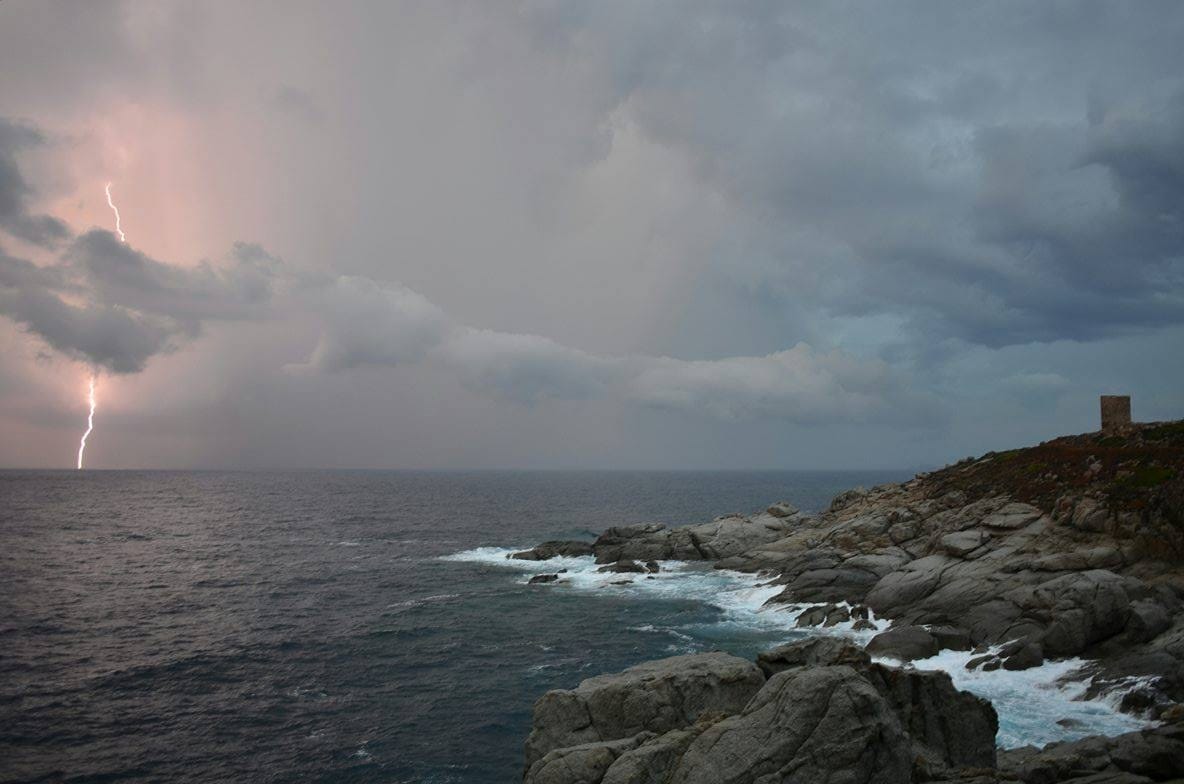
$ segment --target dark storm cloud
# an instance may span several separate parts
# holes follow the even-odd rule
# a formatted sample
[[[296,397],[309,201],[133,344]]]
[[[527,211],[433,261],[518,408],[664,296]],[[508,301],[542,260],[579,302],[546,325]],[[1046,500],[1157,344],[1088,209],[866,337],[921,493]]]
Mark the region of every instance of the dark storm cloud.
[[[1180,264],[1184,257],[1184,78],[1168,95],[1141,97],[1094,109],[1101,114],[1092,121],[1084,163],[1105,168],[1119,197],[1122,239],[1132,242],[1130,258],[1173,263],[1176,274],[1182,270]]]
[[[205,260],[193,267],[179,267],[154,260],[103,230],[91,230],[75,239],[65,255],[72,267],[84,280],[92,296],[106,303],[148,314],[166,316],[180,323],[198,324],[207,319],[249,319],[270,297],[278,262],[256,246],[239,243],[226,263],[216,266]]]
[[[158,262],[106,231],[93,229],[73,238],[65,223],[52,216],[32,214],[28,203],[34,192],[18,168],[18,152],[44,141],[39,130],[0,118],[0,230],[50,251],[61,249],[55,261],[39,265],[0,251],[0,312],[64,355],[118,373],[139,373],[153,356],[174,350],[181,341],[199,336],[203,322],[258,317],[270,299],[280,263],[257,245],[238,242],[222,265],[203,261],[190,268]]]
[[[175,350],[181,342],[198,336],[205,321],[259,318],[270,300],[279,262],[257,246],[239,243],[225,264],[216,266],[204,261],[192,269],[173,266],[155,260],[121,242],[107,231],[92,230],[76,238],[65,250],[59,263],[41,266],[0,252],[0,312],[64,355],[116,373],[140,373],[153,356]]]
[[[539,39],[597,61],[610,73],[613,98],[605,112],[626,115],[660,143],[687,153],[701,178],[736,203],[749,222],[747,248],[763,246],[767,261],[749,270],[762,297],[777,289],[785,306],[813,307],[835,316],[895,315],[919,348],[950,337],[990,347],[1065,339],[1090,340],[1184,323],[1184,108],[1184,56],[1179,46],[1184,14],[1173,5],[994,4],[988,9],[926,2],[852,8],[840,3],[804,7],[752,2],[649,7],[645,15],[614,5],[541,4],[535,8]],[[743,268],[742,258],[720,261]]]
[[[1176,357],[1184,334],[1184,51],[1184,6],[1176,2],[857,2],[532,0],[510,3],[271,2],[212,4],[127,1],[75,6],[0,2],[0,115],[34,118],[40,130],[9,122],[0,143],[0,243],[13,255],[0,260],[0,311],[56,352],[126,372],[149,368],[127,391],[191,419],[194,435],[160,455],[205,442],[209,462],[234,462],[245,420],[256,464],[427,465],[745,465],[922,465],[1093,426],[1098,392],[1132,392],[1138,417],[1178,417],[1184,401]],[[100,185],[110,177],[124,184],[134,240],[215,259],[197,266],[150,258],[100,232],[67,231],[37,200],[52,186],[56,203],[109,225]],[[290,268],[247,245],[220,259],[215,251],[245,233],[282,250]],[[39,370],[24,350],[4,358],[31,378]],[[154,363],[151,358],[184,346],[185,361]],[[256,321],[215,330],[212,321]]]
[[[28,208],[28,202],[34,191],[22,175],[17,163],[17,155],[20,150],[44,143],[44,137],[34,128],[0,118],[0,229],[28,242],[45,247],[52,247],[68,237],[69,231],[63,222],[53,216],[31,213]]]
[[[15,260],[5,256],[0,257],[0,313],[26,328],[62,354],[117,373],[132,373],[141,371],[152,356],[169,350],[175,337],[184,331],[181,326],[166,319],[152,317],[122,308],[101,303],[70,304],[50,288],[27,279],[16,285],[10,285],[8,281],[12,276],[4,272]]]
[[[78,236],[65,246],[56,263],[38,264],[0,252],[0,312],[65,356],[117,373],[139,373],[155,355],[172,351],[184,340],[200,335],[202,323],[215,320],[241,320],[262,315],[271,297],[280,262],[257,245],[237,243],[223,265],[202,262],[189,269],[158,262],[117,239],[109,231],[91,230]],[[17,220],[0,226],[21,239],[32,239],[25,230],[28,225],[44,225],[44,221],[21,212],[25,206],[18,202]],[[55,241],[70,235],[59,220],[48,219],[63,228],[48,235]],[[11,172],[23,191],[28,191],[13,162]],[[0,123],[0,134],[15,127]],[[20,129],[21,134],[34,134],[34,130]],[[4,160],[0,159],[0,173],[4,172]]]

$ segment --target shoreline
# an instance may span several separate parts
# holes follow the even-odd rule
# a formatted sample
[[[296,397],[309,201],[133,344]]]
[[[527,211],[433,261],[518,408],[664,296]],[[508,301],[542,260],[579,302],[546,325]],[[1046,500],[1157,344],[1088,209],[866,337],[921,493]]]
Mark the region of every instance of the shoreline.
[[[727,515],[703,524],[678,527],[647,524],[609,528],[592,541],[548,541],[524,551],[469,551],[475,561],[501,555],[541,589],[637,590],[672,579],[694,562],[761,591],[761,609],[777,613],[799,640],[788,647],[841,639],[861,663],[853,672],[835,670],[851,662],[813,661],[792,667],[796,677],[834,679],[880,706],[888,729],[904,720],[891,690],[879,688],[885,678],[919,677],[931,688],[957,695],[963,687],[995,700],[1010,734],[1000,741],[995,708],[991,708],[991,748],[1042,743],[1040,725],[1057,722],[1071,741],[1023,751],[1029,757],[1071,747],[1139,745],[1148,737],[1167,744],[1173,777],[1184,772],[1184,702],[1184,542],[1180,499],[1184,493],[1184,422],[1130,426],[1120,434],[1085,434],[967,460],[907,481],[841,492],[820,515],[804,514],[783,500],[751,516]],[[692,738],[671,754],[657,726],[598,750],[602,778],[555,778],[555,753],[564,758],[571,749],[554,745],[544,752],[528,741],[527,781],[611,781],[612,760],[664,750],[662,771],[680,781],[698,780],[687,765],[707,766]],[[731,706],[718,721],[725,736],[742,746],[770,729],[750,715],[776,679],[772,678],[741,707]],[[1058,691],[1087,714],[1109,712],[1123,721],[1107,728],[1109,739],[1087,733],[1098,728],[1077,717],[1041,714],[1032,690]],[[535,736],[550,733],[545,704],[584,691],[587,681],[573,692],[550,692],[535,705]],[[964,762],[945,747],[937,756],[942,776]],[[1019,750],[1001,752],[1011,762],[984,775],[1014,777]],[[1009,680],[1022,686],[1007,694],[990,687]],[[922,722],[953,720],[937,707]],[[756,770],[728,781],[765,781]],[[668,731],[688,732],[697,716]],[[1059,774],[1032,781],[1069,781]],[[883,693],[867,697],[868,682]],[[633,676],[630,671],[590,681]]]
[[[782,590],[757,574],[717,569],[700,562],[666,562],[654,581],[635,581],[630,585],[615,585],[618,575],[597,572],[593,558],[587,556],[578,558],[558,558],[544,562],[549,567],[568,570],[543,588],[581,592],[592,602],[605,591],[616,597],[629,596],[640,602],[689,599],[716,607],[729,622],[784,635],[783,643],[816,637],[842,638],[863,646],[891,624],[887,619],[872,619],[876,629],[854,630],[850,621],[827,627],[795,625],[802,615],[825,604],[788,605],[766,603]],[[1039,689],[1045,711],[1041,716],[1053,725],[1043,728],[1042,743],[1080,739],[1095,734],[1117,735],[1147,726],[1149,722],[1119,710],[1122,692],[1081,699],[1087,693],[1092,675],[1081,671],[1090,662],[1079,658],[1050,662],[1026,671],[1021,682],[1014,681],[1022,675],[1003,670],[969,673],[964,667],[972,652],[944,650],[929,658],[903,663],[888,657],[873,657],[873,661],[889,666],[947,672],[960,687],[986,698],[1020,700],[1027,689]],[[526,586],[538,573],[538,562],[509,559],[519,548],[480,547],[441,557],[445,561],[498,567],[515,573],[514,582]],[[671,635],[682,644],[668,647],[671,655],[707,651],[710,640],[697,638],[676,628],[652,626],[642,631]],[[708,598],[699,594],[695,578],[704,575],[733,581]],[[1001,733],[999,748],[1018,748],[1032,742]],[[1018,713],[1000,711],[1002,720],[1021,718]],[[1070,726],[1057,726],[1055,720],[1069,720]]]

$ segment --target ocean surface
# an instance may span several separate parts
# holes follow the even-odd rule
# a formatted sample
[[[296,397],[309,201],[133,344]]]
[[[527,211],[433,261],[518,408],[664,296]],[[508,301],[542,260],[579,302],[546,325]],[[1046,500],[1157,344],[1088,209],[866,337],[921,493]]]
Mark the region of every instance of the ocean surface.
[[[771,592],[751,577],[677,563],[651,581],[596,574],[589,558],[539,564],[506,561],[505,554],[545,539],[590,537],[607,526],[646,521],[694,524],[729,512],[752,512],[782,498],[812,512],[842,489],[906,478],[890,472],[286,472],[0,472],[0,781],[141,782],[518,782],[532,702],[545,691],[652,658],[717,648],[747,656],[796,636],[793,610],[761,610]],[[1002,746],[1138,727],[1106,704],[1074,701],[1078,688],[1056,685],[1072,661],[1018,673],[968,674],[948,651],[929,663],[951,670],[960,686],[992,697],[1001,713]],[[567,568],[561,584],[528,586],[531,574]],[[1077,722],[1070,730],[1055,723],[1062,717]]]

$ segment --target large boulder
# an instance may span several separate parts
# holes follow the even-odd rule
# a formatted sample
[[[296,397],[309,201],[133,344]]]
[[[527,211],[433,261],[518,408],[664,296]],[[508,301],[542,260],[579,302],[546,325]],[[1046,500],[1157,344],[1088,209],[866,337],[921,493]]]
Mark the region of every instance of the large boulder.
[[[998,730],[997,714],[989,701],[955,688],[949,675],[944,672],[927,672],[873,665],[867,669],[867,677],[886,699],[899,719],[913,746],[913,757],[920,772],[933,777],[938,771],[994,767],[996,760],[995,738]]]
[[[616,562],[599,567],[596,572],[605,573],[646,573],[648,568],[632,560],[621,560]]]
[[[800,603],[813,602],[840,602],[857,603],[862,602],[867,593],[879,580],[878,575],[864,568],[847,564],[843,564],[833,568],[814,569],[802,572],[794,577],[776,598],[778,602]]]
[[[608,528],[592,546],[598,563],[609,563],[622,560],[718,560],[738,557],[748,551],[784,538],[799,525],[802,515],[791,507],[776,504],[770,512],[749,517],[728,515],[700,525],[672,528],[656,523]]]
[[[559,557],[574,557],[589,556],[593,554],[592,544],[586,541],[572,540],[554,540],[542,543],[528,550],[514,553],[508,556],[513,559],[538,561]]]
[[[719,652],[679,656],[644,663],[618,674],[603,675],[586,680],[573,690],[550,691],[535,703],[532,731],[526,743],[527,770],[550,751],[571,746],[632,737],[641,732],[663,733],[692,725],[705,713],[737,713],[764,684],[764,675],[752,662]]]
[[[903,784],[911,780],[912,766],[909,744],[899,720],[882,694],[854,668],[842,666],[791,669],[773,676],[741,714],[724,719],[709,728],[690,744],[669,780],[674,784],[742,784],[770,782],[810,784],[840,780],[854,784]]]
[[[636,525],[612,527],[605,530],[592,545],[597,563],[611,563],[623,560],[634,560],[644,562],[652,560],[701,560],[706,558],[696,547],[688,528],[668,528],[660,522]]]
[[[1044,661],[1043,649],[1038,643],[1028,640],[1017,640],[1004,647],[1000,652],[999,657],[1002,661],[1002,667],[1006,670],[1014,671],[1027,669],[1041,665]]]
[[[770,675],[768,681],[749,663],[721,653],[674,657],[583,682],[576,690],[550,692],[535,704],[534,730],[526,746],[528,784],[768,784],[775,782],[834,782],[899,784],[994,768],[997,720],[990,703],[954,688],[948,674],[895,669],[871,663],[866,653],[841,639],[815,638],[785,645],[761,655],[761,668]]]
[[[935,656],[941,648],[937,638],[922,626],[905,626],[891,628],[873,637],[866,645],[867,652],[874,656],[883,656],[906,662]]]
[[[693,526],[688,530],[696,549],[705,558],[715,560],[739,555],[747,551],[783,538],[795,528],[792,516],[765,514],[748,517],[732,515],[719,518],[709,523]]]

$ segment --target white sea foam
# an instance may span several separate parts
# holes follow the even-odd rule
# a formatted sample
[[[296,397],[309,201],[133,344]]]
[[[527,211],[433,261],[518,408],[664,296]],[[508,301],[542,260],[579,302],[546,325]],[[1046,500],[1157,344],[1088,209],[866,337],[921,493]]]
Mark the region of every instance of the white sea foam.
[[[489,563],[494,565],[507,566],[527,565],[527,569],[536,567],[540,562],[528,561],[522,561],[507,558],[510,554],[524,550],[529,547],[515,548],[480,547],[459,552],[439,557],[441,561],[447,561],[481,563]],[[556,558],[544,563],[549,564],[554,563]]]
[[[609,590],[651,598],[688,599],[698,600],[722,610],[725,622],[769,629],[791,628],[796,614],[780,606],[765,606],[768,599],[780,592],[780,587],[764,585],[767,581],[750,574],[716,569],[701,563],[663,561],[658,574],[599,572],[600,567],[591,556],[553,558],[542,562],[507,558],[510,554],[525,549],[482,547],[442,557],[445,561],[475,563],[501,567],[521,573],[518,582],[527,583],[532,575],[542,573],[559,573],[559,581],[551,587],[598,592]]]
[[[912,666],[924,670],[942,670],[950,674],[955,686],[989,699],[1000,716],[1000,727],[997,741],[1000,746],[1008,748],[1031,744],[1039,746],[1053,741],[1077,738],[1095,734],[1114,735],[1146,727],[1147,722],[1117,711],[1117,698],[1087,700],[1083,698],[1090,680],[1081,672],[1086,661],[1077,658],[1046,662],[1040,666],[1018,671],[997,670],[989,671],[966,669],[965,664],[977,655],[967,651],[945,650],[930,658],[914,661]],[[1070,726],[1058,725],[1057,721],[1066,721]]]
[[[891,623],[887,620],[877,618],[871,610],[867,608],[869,628],[854,629],[860,619],[852,615],[848,620],[837,623],[831,626],[818,626],[805,628],[802,632],[814,635],[825,634],[847,637],[863,645],[877,634],[887,629]],[[791,613],[795,627],[800,616],[819,604],[803,604],[785,605],[787,612]],[[833,603],[835,607],[844,608],[850,613],[854,608],[847,602]]]
[[[734,626],[736,631],[784,632],[786,640],[806,634],[830,634],[847,636],[862,644],[890,625],[888,621],[869,616],[874,629],[854,630],[855,618],[829,627],[797,628],[796,621],[803,612],[817,605],[767,605],[768,600],[780,592],[781,586],[767,584],[767,580],[751,574],[715,569],[700,563],[662,561],[659,574],[601,573],[592,557],[559,557],[540,562],[507,558],[511,553],[528,548],[481,547],[446,556],[442,560],[496,566],[519,574],[515,579],[524,584],[536,573],[559,573],[559,580],[546,588],[602,593],[607,590],[649,598],[694,599],[722,610],[722,618],[708,625],[692,623],[677,629],[666,626],[643,625],[632,628],[637,631],[667,634],[676,640],[667,648],[674,654],[711,647],[719,632]],[[1085,662],[1078,659],[1062,660],[1021,671],[969,671],[964,666],[974,654],[947,650],[933,657],[912,663],[916,668],[948,671],[956,686],[991,700],[1000,718],[999,745],[1006,748],[1030,744],[1037,745],[1094,734],[1116,735],[1146,726],[1146,722],[1118,711],[1118,696],[1089,700],[1083,698],[1089,680],[1080,671]],[[899,665],[890,659],[883,663]]]

